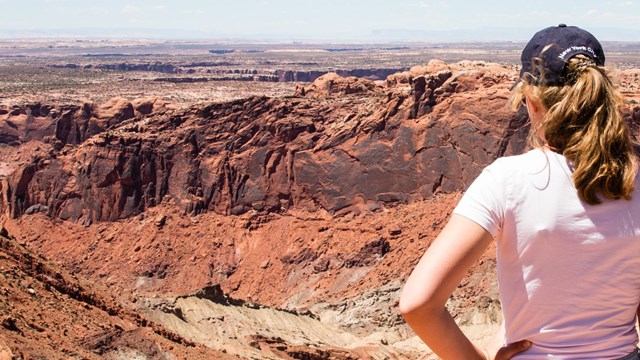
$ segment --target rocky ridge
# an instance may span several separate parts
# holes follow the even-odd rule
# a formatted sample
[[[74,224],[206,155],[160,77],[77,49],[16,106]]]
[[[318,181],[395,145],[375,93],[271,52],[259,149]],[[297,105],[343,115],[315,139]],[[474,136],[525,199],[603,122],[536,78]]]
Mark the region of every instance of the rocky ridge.
[[[109,115],[102,119],[87,108],[34,106],[23,109],[4,109],[0,111],[7,134],[13,144],[36,140],[52,148],[48,156],[34,158],[30,164],[23,165],[2,181],[3,205],[14,218],[36,205],[50,216],[89,223],[126,218],[159,204],[168,196],[186,213],[197,214],[206,211],[238,215],[251,210],[277,212],[292,208],[323,209],[333,214],[376,210],[386,205],[407,203],[428,198],[438,192],[450,192],[464,189],[483,167],[497,157],[523,150],[526,133],[526,117],[512,112],[505,106],[508,82],[513,76],[507,69],[496,66],[484,68],[461,64],[455,73],[447,64],[431,65],[440,71],[430,73],[430,68],[415,69],[423,73],[398,75],[384,87],[363,79],[345,78],[328,73],[290,98],[253,98],[180,111],[153,111],[153,105],[143,101],[135,109],[132,103],[116,100],[107,104]]]
[[[266,356],[328,358],[338,353],[343,358],[415,358],[426,350],[402,323],[395,306],[402,281],[446,221],[457,199],[479,171],[496,157],[524,151],[528,126],[525,114],[511,112],[505,104],[509,88],[516,75],[511,68],[493,64],[464,62],[450,65],[435,61],[388,77],[384,84],[329,73],[285,98],[252,97],[248,99],[186,108],[152,99],[134,100],[116,99],[104,104],[84,106],[36,104],[25,107],[0,106],[1,125],[9,146],[0,146],[1,221],[16,238],[34,251],[64,264],[72,273],[99,282],[161,324],[195,342],[238,346],[236,354],[262,354]],[[287,337],[269,329],[201,340],[192,328],[206,328],[215,312],[234,311],[186,294],[218,284],[222,292],[247,304],[259,304],[314,318],[335,331],[367,340],[352,348],[336,342],[322,349],[314,336]],[[488,336],[499,320],[494,249],[489,249],[468,275],[449,303],[456,320],[479,338]],[[247,319],[234,315],[238,328],[252,327],[259,318],[254,312]],[[628,112],[628,119],[637,131],[638,107]],[[283,331],[297,333],[294,327]]]

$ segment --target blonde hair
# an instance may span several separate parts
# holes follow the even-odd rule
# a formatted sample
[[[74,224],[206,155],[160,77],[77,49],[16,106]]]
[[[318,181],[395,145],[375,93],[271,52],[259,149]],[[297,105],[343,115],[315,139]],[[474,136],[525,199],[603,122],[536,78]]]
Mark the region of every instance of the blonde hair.
[[[528,97],[538,102],[548,109],[540,129],[548,146],[555,151],[564,155],[572,164],[574,168],[572,178],[580,198],[587,203],[593,205],[601,203],[598,192],[610,199],[631,199],[638,167],[629,132],[622,115],[623,97],[614,86],[604,68],[596,65],[594,61],[580,54],[569,60],[564,84],[559,86],[548,86],[531,74],[526,74],[512,91],[511,106],[516,111],[521,105],[524,98]],[[534,146],[541,146],[544,142],[534,129],[532,133]],[[544,72],[540,71],[540,77],[544,78]]]

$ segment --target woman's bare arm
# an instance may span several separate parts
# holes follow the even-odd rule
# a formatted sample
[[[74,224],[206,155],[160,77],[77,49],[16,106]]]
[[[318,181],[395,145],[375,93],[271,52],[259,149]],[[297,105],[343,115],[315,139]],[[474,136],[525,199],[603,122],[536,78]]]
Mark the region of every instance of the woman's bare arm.
[[[445,307],[446,302],[461,281],[467,271],[480,257],[492,240],[492,235],[476,223],[462,216],[454,214],[445,227],[423,256],[408,279],[402,292],[400,300],[400,310],[406,321],[420,338],[437,354],[444,359],[486,359],[483,351],[472,344],[461,331]]]
[[[486,352],[473,344],[462,332],[446,309],[445,304],[468,270],[479,258],[493,239],[490,233],[476,223],[462,216],[454,214],[445,227],[421,259],[405,284],[400,300],[400,309],[406,321],[420,338],[437,354],[443,359],[465,359],[498,360],[509,359],[516,354],[528,349],[531,345],[530,341],[524,340],[501,347],[497,346]]]

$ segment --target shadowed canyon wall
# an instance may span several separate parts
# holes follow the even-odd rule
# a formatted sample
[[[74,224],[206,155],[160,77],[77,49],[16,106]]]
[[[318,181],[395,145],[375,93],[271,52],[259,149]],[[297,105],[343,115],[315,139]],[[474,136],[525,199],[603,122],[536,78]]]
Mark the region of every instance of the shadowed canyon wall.
[[[114,99],[105,104],[55,105],[36,104],[24,107],[1,109],[3,141],[12,144],[40,141],[52,147],[49,152],[21,165],[2,181],[3,205],[14,218],[26,212],[43,211],[53,217],[91,222],[120,219],[136,214],[170,197],[188,214],[212,211],[224,214],[240,214],[252,209],[260,211],[282,211],[294,207],[308,209],[321,208],[331,213],[372,211],[390,204],[407,203],[431,197],[435,193],[465,189],[485,165],[501,155],[522,152],[528,130],[526,116],[507,109],[508,86],[513,76],[509,69],[496,66],[489,68],[434,63],[389,77],[383,86],[367,80],[326,74],[307,87],[300,87],[294,96],[282,98],[255,97],[231,102],[178,110],[157,99]]]

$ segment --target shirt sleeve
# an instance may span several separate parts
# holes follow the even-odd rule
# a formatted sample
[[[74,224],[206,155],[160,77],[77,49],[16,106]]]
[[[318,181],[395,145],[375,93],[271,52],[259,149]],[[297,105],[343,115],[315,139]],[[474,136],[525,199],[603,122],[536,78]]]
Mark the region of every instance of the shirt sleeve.
[[[503,224],[506,204],[506,177],[498,160],[492,164],[486,167],[467,190],[454,210],[453,213],[463,216],[475,222],[489,232],[492,236],[496,237],[501,229]]]

